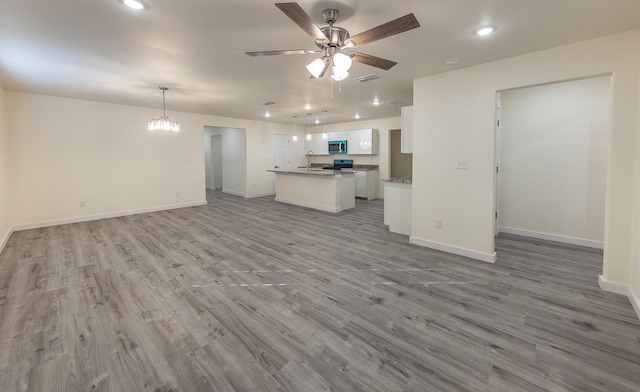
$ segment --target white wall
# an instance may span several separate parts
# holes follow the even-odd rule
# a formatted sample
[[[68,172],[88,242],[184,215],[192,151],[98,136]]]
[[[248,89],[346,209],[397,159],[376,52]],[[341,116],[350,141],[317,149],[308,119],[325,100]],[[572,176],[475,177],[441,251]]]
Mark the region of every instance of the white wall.
[[[146,130],[146,121],[158,115],[158,110],[11,92],[6,92],[7,126],[10,132],[10,144],[12,172],[12,220],[18,227],[34,225],[74,218],[204,203],[204,169],[202,141],[202,125],[194,115],[168,113],[171,118],[181,123],[181,133],[151,132]],[[86,207],[80,207],[80,200],[86,202]]]
[[[215,127],[205,126],[203,136],[204,149],[205,157],[205,180],[206,188],[214,189],[215,185],[214,165],[212,159],[212,148],[211,137],[215,135],[221,135],[221,129]]]
[[[264,122],[259,124],[253,129],[247,130],[247,197],[257,197],[275,194],[275,174],[266,171],[273,169],[273,134],[289,134],[292,127],[286,124],[268,123]]]
[[[501,231],[603,248],[604,236],[604,213],[608,140],[610,129],[610,77],[606,76],[511,90],[502,92],[500,147],[500,184],[498,218]]]
[[[629,288],[631,301],[635,308],[637,314],[640,316],[640,135],[636,135],[635,151],[636,157],[635,166],[634,197],[633,195],[634,205],[633,211],[632,240],[632,258],[630,268],[630,283]],[[640,98],[637,103],[636,111],[637,117],[637,123],[640,124]],[[640,79],[638,82],[638,90],[640,90]],[[637,70],[640,74],[640,65]]]
[[[223,161],[223,187],[222,191],[228,193],[238,195],[243,197],[247,195],[247,136],[246,130],[242,129],[222,129]]]
[[[414,82],[414,153],[412,242],[491,261],[494,253],[494,184],[495,132],[494,128],[496,92],[508,89],[599,75],[612,74],[612,125],[608,153],[606,194],[603,280],[626,287],[632,282],[632,290],[640,293],[636,278],[630,279],[630,273],[638,269],[638,258],[631,260],[632,238],[637,238],[637,233],[632,233],[632,212],[638,209],[639,197],[633,198],[634,180],[640,173],[634,172],[636,140],[640,131],[638,123],[638,104],[640,65],[640,29],[627,32],[419,79]],[[468,159],[468,170],[456,170],[457,159]],[[435,218],[443,218],[443,229],[436,229],[433,223]]]
[[[389,134],[389,130],[400,129],[401,118],[399,117],[372,120],[363,120],[351,122],[328,124],[324,127],[321,125],[315,126],[310,128],[310,133],[322,133],[323,129],[329,132],[345,131],[363,129],[377,129],[379,133],[379,145],[378,154],[369,156],[363,155],[351,155],[347,154],[338,156],[341,159],[353,159],[355,164],[379,165],[379,179],[382,180],[389,178],[389,161],[390,155]],[[293,167],[306,165],[306,159],[304,155],[304,140],[306,133],[306,126],[300,126],[298,125],[296,129],[299,138],[297,143],[293,143],[292,163]],[[316,162],[331,163],[336,156],[329,155],[316,157]],[[378,197],[383,199],[384,189],[381,181],[378,184]],[[293,129],[292,125],[287,129]]]
[[[5,115],[4,90],[0,86],[0,252],[2,251],[11,232],[11,223],[9,213],[10,209],[9,198],[10,191],[9,170],[9,159],[8,134],[5,122]]]
[[[246,196],[256,194],[247,191],[249,182],[268,188],[272,185],[272,174],[258,168],[248,168],[253,158],[271,156],[271,143],[248,142],[248,138],[268,139],[272,128],[283,129],[275,124],[179,112],[168,112],[168,116],[181,124],[181,133],[151,133],[146,130],[147,120],[158,116],[158,110],[120,105],[4,91],[5,129],[9,141],[10,185],[2,190],[11,189],[9,200],[11,204],[9,220],[16,230],[33,227],[205,203],[205,172],[203,130],[206,125],[247,130],[229,136],[238,149],[229,149],[241,163],[235,166],[233,172],[224,174],[230,188]],[[85,201],[86,207],[79,207],[80,200]]]

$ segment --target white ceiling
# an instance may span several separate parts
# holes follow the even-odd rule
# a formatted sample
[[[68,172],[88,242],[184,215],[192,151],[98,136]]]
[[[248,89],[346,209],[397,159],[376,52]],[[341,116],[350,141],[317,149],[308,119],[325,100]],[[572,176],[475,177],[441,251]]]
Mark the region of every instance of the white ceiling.
[[[246,51],[316,48],[310,37],[269,1],[246,0],[146,0],[148,10],[134,12],[116,0],[1,0],[0,5],[0,84],[7,90],[156,108],[163,107],[159,86],[167,86],[167,109],[247,119],[290,123],[294,114],[305,120],[308,111],[314,119],[327,109],[326,123],[351,121],[357,111],[363,119],[400,116],[400,107],[412,104],[412,79],[640,27],[640,0],[387,0],[299,1],[300,6],[322,27],[321,11],[326,8],[337,8],[341,15],[336,25],[346,28],[353,35],[412,12],[421,24],[419,28],[360,47],[358,51],[396,61],[398,65],[387,71],[356,63],[351,68],[350,77],[339,85],[334,82],[332,99],[330,77],[311,80],[304,66],[317,55],[248,57]],[[499,29],[493,36],[480,38],[472,34],[475,27],[494,23]],[[380,79],[364,83],[354,82],[353,78],[375,73]],[[444,61],[452,56],[461,59],[456,67],[445,66]],[[269,109],[272,117],[264,119],[265,101],[275,102]],[[377,97],[383,104],[376,106],[370,104]],[[311,110],[303,109],[306,103],[313,105]]]

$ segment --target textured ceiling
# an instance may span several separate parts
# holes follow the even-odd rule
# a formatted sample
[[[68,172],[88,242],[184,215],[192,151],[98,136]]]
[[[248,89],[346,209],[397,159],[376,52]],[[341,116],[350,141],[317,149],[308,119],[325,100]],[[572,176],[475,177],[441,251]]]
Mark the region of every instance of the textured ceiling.
[[[391,2],[387,0],[299,1],[300,6],[322,27],[321,10],[331,7],[341,11],[337,26],[345,28],[353,35],[412,12],[421,24],[419,28],[360,47],[358,51],[396,61],[398,65],[387,71],[356,63],[352,66],[349,78],[341,83],[332,83],[329,77],[311,80],[304,66],[317,55],[248,57],[246,51],[316,48],[312,40],[271,2],[252,0],[146,0],[149,9],[134,12],[116,0],[1,0],[0,5],[0,84],[7,90],[156,108],[161,108],[162,100],[158,86],[168,86],[167,109],[231,117],[289,123],[293,114],[305,118],[308,111],[315,119],[326,108],[326,123],[351,121],[356,112],[364,119],[400,116],[400,107],[412,104],[412,79],[640,27],[640,0],[405,0]],[[471,34],[475,28],[485,24],[496,24],[499,30],[490,37],[478,37]],[[380,79],[364,83],[355,82],[353,78],[376,73]],[[459,64],[453,67],[443,64],[450,57],[460,58]],[[272,117],[264,119],[265,101],[276,102],[268,108]],[[376,106],[371,103],[376,98],[382,102]],[[305,103],[313,107],[309,110],[304,109]]]

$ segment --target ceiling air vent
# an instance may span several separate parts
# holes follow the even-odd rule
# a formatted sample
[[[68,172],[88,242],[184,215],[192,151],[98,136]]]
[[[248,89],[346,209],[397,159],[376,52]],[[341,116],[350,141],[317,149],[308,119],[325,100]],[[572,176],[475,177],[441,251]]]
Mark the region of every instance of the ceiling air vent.
[[[354,79],[354,81],[361,82],[367,82],[373,80],[379,79],[380,78],[379,76],[374,74],[369,74],[371,75],[368,75],[360,77]]]
[[[267,101],[262,103],[261,104],[261,105],[268,106],[275,104],[275,102],[271,101]]]

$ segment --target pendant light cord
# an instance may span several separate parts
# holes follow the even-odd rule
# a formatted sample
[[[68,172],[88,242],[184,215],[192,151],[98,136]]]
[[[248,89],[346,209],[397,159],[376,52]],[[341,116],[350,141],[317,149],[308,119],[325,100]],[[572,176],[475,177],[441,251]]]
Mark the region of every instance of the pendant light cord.
[[[165,94],[166,88],[164,88],[162,89],[163,93],[163,116],[166,117],[166,109],[165,98]]]

